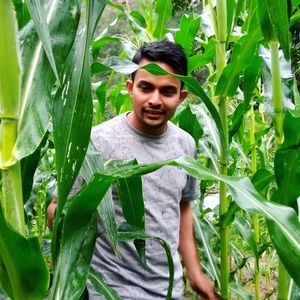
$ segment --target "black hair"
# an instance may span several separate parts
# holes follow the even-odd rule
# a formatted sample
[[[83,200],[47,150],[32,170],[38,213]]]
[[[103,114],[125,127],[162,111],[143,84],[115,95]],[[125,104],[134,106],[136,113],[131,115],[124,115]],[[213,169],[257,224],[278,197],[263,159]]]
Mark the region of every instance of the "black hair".
[[[139,64],[142,59],[146,59],[152,62],[160,62],[165,63],[173,69],[176,74],[187,76],[187,59],[185,53],[183,49],[180,45],[174,43],[167,40],[163,40],[156,42],[148,43],[140,47],[134,56],[132,62]],[[134,80],[135,74],[137,72],[132,72],[132,80]]]

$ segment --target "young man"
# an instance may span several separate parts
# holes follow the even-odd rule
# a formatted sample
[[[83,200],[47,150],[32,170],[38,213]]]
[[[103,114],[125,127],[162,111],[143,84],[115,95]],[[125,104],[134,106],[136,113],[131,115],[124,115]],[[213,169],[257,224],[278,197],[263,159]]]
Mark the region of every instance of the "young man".
[[[187,133],[169,122],[177,107],[187,97],[187,91],[182,89],[182,82],[178,79],[171,75],[155,76],[143,69],[139,69],[132,76],[132,80],[127,80],[126,84],[128,92],[132,95],[133,111],[116,117],[93,128],[91,136],[91,140],[98,151],[102,153],[104,160],[113,159],[130,159],[135,158],[140,163],[149,163],[176,158],[182,155],[188,155],[195,156],[195,145],[192,137]],[[147,234],[151,236],[158,236],[167,241],[171,248],[175,267],[174,289],[172,295],[172,299],[181,300],[183,295],[182,270],[180,259],[177,249],[179,249],[188,272],[189,280],[193,289],[205,299],[214,300],[219,298],[214,291],[213,284],[204,274],[199,263],[193,231],[193,220],[190,202],[198,197],[198,185],[195,179],[189,176],[180,168],[166,166],[142,177],[144,202],[145,202],[145,229]],[[119,251],[121,258],[115,257],[106,235],[102,234],[97,240],[92,263],[93,267],[102,274],[105,282],[115,289],[123,299],[132,300],[142,299],[147,300],[166,299],[169,275],[166,256],[163,248],[155,242],[146,242],[147,268],[143,266],[132,243],[119,243]],[[140,48],[132,61],[142,66],[154,62],[167,71],[183,75],[187,75],[187,62],[183,49],[176,44],[166,41],[161,41],[148,44]],[[116,191],[113,189],[113,198],[118,222],[123,223],[123,219]],[[103,298],[89,288],[89,299],[101,299]]]

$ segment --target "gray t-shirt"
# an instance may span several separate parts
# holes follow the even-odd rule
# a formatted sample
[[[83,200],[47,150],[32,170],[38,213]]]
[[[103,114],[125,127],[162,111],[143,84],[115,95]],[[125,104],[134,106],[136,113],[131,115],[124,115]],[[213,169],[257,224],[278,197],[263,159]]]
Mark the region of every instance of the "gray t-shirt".
[[[132,242],[125,242],[119,243],[119,252],[122,258],[116,257],[105,234],[97,238],[92,264],[95,269],[102,274],[105,282],[115,289],[123,299],[138,300],[166,299],[169,275],[167,260],[164,249],[158,243],[151,240],[146,242],[146,249],[147,267],[143,267]],[[174,288],[171,299],[181,299],[183,291],[182,276],[182,268],[179,255],[177,251],[179,242],[180,208],[180,200],[189,201],[197,199],[199,191],[196,180],[179,167],[165,166],[155,172],[142,176],[143,194],[145,205],[145,230],[148,235],[161,237],[170,245],[173,256],[175,268]],[[176,158],[182,155],[195,156],[195,146],[193,138],[187,133],[168,121],[166,132],[159,136],[147,135],[133,128],[127,121],[126,114],[122,114],[93,128],[91,138],[96,149],[102,153],[104,160],[113,159],[130,159],[135,158],[140,163],[149,163]],[[118,223],[124,222],[116,192],[113,188],[113,197]],[[103,298],[89,289],[89,299],[103,299]]]

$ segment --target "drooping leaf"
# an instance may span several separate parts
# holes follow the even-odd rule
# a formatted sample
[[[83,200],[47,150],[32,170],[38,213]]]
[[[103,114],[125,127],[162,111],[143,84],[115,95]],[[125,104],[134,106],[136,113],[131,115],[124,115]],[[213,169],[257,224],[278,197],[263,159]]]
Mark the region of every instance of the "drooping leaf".
[[[101,275],[92,269],[91,269],[89,273],[89,281],[96,292],[102,295],[108,300],[122,300],[122,298],[118,295],[116,291],[114,290],[109,286],[105,283]]]
[[[169,284],[166,299],[168,300],[172,299],[172,293],[174,281],[174,264],[172,255],[170,247],[164,240],[158,237],[149,236],[142,231],[127,224],[122,224],[118,232],[118,237],[120,241],[141,240],[153,240],[160,244],[164,249],[166,253],[166,258],[168,263],[169,271]]]
[[[190,50],[191,45],[193,42],[199,29],[200,25],[201,18],[199,17],[195,17],[193,13],[189,14],[191,15],[183,15],[181,18],[179,31],[177,31],[174,37],[175,42],[183,47],[184,50],[187,58],[190,56],[191,48]]]
[[[166,32],[166,22],[168,21],[172,14],[172,5],[171,0],[157,0],[156,2],[155,11],[157,15],[157,18],[155,30],[153,34],[158,40],[161,40],[164,36]]]
[[[43,299],[45,296],[48,289],[50,277],[45,261],[40,248],[39,243],[37,238],[26,238],[15,231],[5,222],[1,206],[0,209],[0,284],[2,288],[10,298],[18,300],[25,299]],[[28,276],[28,274],[35,274],[35,276]]]
[[[52,99],[51,94],[55,79],[52,69],[44,52],[32,21],[24,27],[20,33],[20,39],[22,54],[22,64],[23,68],[21,92],[22,105],[20,111],[19,129],[18,138],[14,150],[14,154],[18,160],[34,152],[43,139],[49,125],[50,108]],[[55,0],[48,4],[46,17],[49,22],[49,28],[54,56],[59,74],[73,43],[79,19],[79,0],[68,0],[63,2]]]

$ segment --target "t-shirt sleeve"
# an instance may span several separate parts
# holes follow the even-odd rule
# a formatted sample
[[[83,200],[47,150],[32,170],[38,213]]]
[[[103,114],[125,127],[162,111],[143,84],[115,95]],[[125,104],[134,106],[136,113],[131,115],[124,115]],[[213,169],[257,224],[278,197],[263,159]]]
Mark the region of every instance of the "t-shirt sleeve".
[[[182,200],[185,201],[192,201],[198,199],[200,194],[199,184],[198,179],[188,174],[187,177],[187,182],[185,188],[183,189],[182,196]],[[196,149],[194,141],[193,142],[191,147],[192,149],[193,156],[196,160],[197,154]]]

